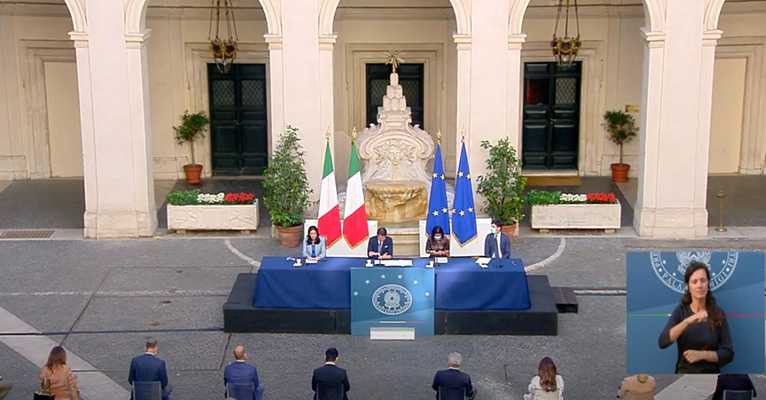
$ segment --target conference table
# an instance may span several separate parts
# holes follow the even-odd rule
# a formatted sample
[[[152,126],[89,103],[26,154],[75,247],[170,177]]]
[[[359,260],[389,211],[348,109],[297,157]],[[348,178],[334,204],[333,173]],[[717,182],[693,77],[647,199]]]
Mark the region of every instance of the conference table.
[[[290,257],[267,256],[262,258],[261,265],[257,275],[254,303],[255,308],[279,309],[350,309],[351,301],[351,268],[365,268],[366,258],[329,257],[314,264],[303,264],[299,267],[293,266],[296,258]],[[449,258],[447,263],[435,264],[435,308],[442,310],[521,310],[530,308],[530,300],[526,274],[521,259],[492,259],[486,268],[481,268],[473,258]],[[394,270],[400,268],[425,268],[430,260],[425,258],[413,258],[411,267],[385,267]]]

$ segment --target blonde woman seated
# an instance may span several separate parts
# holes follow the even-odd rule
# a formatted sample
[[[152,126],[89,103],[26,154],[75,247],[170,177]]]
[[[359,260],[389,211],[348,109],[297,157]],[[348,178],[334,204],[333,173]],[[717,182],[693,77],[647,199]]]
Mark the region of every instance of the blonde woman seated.
[[[305,240],[303,241],[302,256],[309,260],[313,260],[318,261],[326,256],[326,247],[324,238],[319,235],[318,229],[315,225],[308,228],[308,234]]]
[[[60,346],[55,346],[51,351],[46,364],[41,369],[40,376],[41,388],[43,392],[47,392],[53,395],[56,400],[79,400],[79,389],[76,377],[67,365],[67,358],[65,350]]]
[[[533,377],[528,387],[528,393],[524,395],[524,400],[563,400],[564,383],[562,377],[557,374],[557,370],[555,365],[551,358],[545,357],[540,362],[538,369],[538,375]]]
[[[431,234],[427,240],[426,245],[426,251],[430,257],[449,257],[450,249],[450,243],[449,238],[445,237],[443,229],[439,226],[435,226],[432,230]]]

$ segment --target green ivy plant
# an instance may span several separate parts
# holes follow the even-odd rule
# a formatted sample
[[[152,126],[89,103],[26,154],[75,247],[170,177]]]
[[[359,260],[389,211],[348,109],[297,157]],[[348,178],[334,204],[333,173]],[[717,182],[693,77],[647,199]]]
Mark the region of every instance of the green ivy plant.
[[[192,164],[196,164],[193,142],[199,138],[204,137],[204,133],[210,121],[203,111],[192,114],[190,114],[187,109],[181,117],[181,125],[173,127],[178,144],[183,144],[187,142],[190,144],[192,160]]]
[[[638,131],[638,126],[636,126],[635,119],[631,114],[628,114],[619,110],[615,110],[613,111],[606,111],[603,117],[604,121],[604,125],[609,134],[610,140],[619,146],[619,163],[623,164],[623,144],[632,140],[632,138],[636,136]]]
[[[281,134],[278,146],[274,152],[265,173],[263,202],[269,213],[273,224],[282,227],[289,227],[299,225],[304,221],[304,213],[309,205],[309,196],[312,191],[309,189],[302,149],[297,128],[288,126],[285,131]]]
[[[521,174],[521,163],[515,150],[507,138],[503,138],[493,145],[488,141],[481,141],[481,147],[489,152],[485,168],[486,174],[478,177],[478,183],[477,192],[483,196],[485,200],[483,211],[494,219],[498,219],[503,223],[509,225],[520,222],[524,217],[524,200],[523,193],[528,179]]]
[[[167,203],[175,206],[194,205],[198,204],[197,200],[201,190],[194,189],[196,190],[176,191],[172,192],[168,194],[167,199]]]
[[[537,205],[551,205],[560,203],[560,199],[561,191],[534,190],[530,190],[527,195],[527,202],[530,206]]]

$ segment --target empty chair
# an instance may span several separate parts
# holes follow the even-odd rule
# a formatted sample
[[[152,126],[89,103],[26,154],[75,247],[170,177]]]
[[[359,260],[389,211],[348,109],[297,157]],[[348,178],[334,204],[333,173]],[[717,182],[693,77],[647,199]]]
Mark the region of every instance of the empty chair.
[[[131,398],[134,400],[162,400],[162,391],[161,382],[157,381],[145,382],[139,381],[135,381],[132,383]]]
[[[750,390],[723,390],[723,400],[749,400],[753,399],[753,392]]]

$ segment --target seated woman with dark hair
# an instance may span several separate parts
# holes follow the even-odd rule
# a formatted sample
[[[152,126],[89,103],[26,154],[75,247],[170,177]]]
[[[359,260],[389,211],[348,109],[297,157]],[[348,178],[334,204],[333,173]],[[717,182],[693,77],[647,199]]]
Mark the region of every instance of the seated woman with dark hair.
[[[431,234],[427,240],[426,245],[426,251],[430,257],[449,257],[450,251],[450,243],[448,238],[444,234],[444,232],[441,226],[435,226],[432,230]]]
[[[303,243],[302,252],[302,256],[309,260],[318,260],[324,258],[326,255],[326,247],[324,238],[319,235],[318,227],[314,226],[309,227],[307,236]]]
[[[710,273],[706,264],[696,261],[690,263],[685,272],[684,278],[687,288],[679,304],[672,313],[658,340],[659,346],[662,350],[676,341],[678,353],[675,371],[677,374],[696,373],[720,373],[720,368],[733,360],[734,352],[731,336],[724,311],[720,308],[710,290]]]

